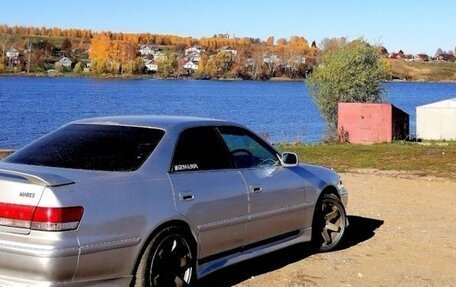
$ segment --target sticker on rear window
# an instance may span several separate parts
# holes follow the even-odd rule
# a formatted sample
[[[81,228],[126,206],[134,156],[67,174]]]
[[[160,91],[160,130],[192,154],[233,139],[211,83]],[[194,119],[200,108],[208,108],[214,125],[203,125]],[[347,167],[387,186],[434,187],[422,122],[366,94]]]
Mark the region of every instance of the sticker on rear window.
[[[199,168],[197,164],[182,164],[178,165],[174,165],[174,171],[183,171],[194,170],[198,170]]]

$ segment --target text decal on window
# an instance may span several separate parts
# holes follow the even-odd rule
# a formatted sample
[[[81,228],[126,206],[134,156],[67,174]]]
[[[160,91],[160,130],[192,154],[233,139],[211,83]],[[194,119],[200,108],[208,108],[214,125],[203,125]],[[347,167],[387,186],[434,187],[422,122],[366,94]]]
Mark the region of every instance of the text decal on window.
[[[174,171],[183,171],[194,170],[198,170],[199,168],[197,164],[182,164],[178,165],[174,165]]]

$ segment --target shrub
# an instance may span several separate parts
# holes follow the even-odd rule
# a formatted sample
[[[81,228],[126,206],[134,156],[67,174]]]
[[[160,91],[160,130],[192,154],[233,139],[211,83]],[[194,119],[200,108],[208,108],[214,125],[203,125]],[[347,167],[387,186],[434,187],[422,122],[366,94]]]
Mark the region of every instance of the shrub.
[[[383,92],[382,81],[386,76],[386,68],[377,48],[370,45],[362,40],[356,40],[349,43],[341,43],[338,47],[323,51],[321,63],[315,70],[308,80],[307,83],[313,98],[320,108],[328,123],[330,132],[336,132],[338,102],[382,102],[381,96]]]

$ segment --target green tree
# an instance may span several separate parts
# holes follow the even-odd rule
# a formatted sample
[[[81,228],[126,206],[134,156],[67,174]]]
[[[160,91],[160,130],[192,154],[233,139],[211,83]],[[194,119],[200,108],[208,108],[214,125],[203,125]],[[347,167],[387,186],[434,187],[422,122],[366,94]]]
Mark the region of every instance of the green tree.
[[[83,63],[79,61],[80,62],[77,62],[73,70],[73,72],[78,74],[82,72],[83,70]]]
[[[156,61],[157,67],[157,74],[162,77],[167,78],[173,75],[176,70],[178,65],[177,60],[177,58],[175,54],[170,52],[166,52]]]
[[[234,62],[233,63],[232,55],[229,53],[221,51],[218,52],[218,53],[210,57],[207,62],[204,72],[213,78],[217,78],[221,77],[230,71]]]
[[[381,96],[383,92],[382,81],[386,76],[386,67],[380,56],[377,48],[370,45],[362,40],[356,40],[349,43],[343,43],[336,47],[323,51],[321,63],[309,78],[308,85],[312,96],[320,108],[329,125],[329,132],[336,132],[338,102],[382,102]]]

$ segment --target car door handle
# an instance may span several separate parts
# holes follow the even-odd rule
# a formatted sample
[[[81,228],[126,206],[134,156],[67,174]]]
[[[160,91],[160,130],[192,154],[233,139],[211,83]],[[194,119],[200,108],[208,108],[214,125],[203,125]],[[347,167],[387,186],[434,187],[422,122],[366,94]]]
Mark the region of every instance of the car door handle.
[[[179,199],[182,201],[190,201],[194,200],[195,197],[193,193],[191,192],[180,192],[179,195]]]
[[[249,188],[251,193],[257,193],[262,192],[263,188],[259,185],[250,185],[250,187]]]

